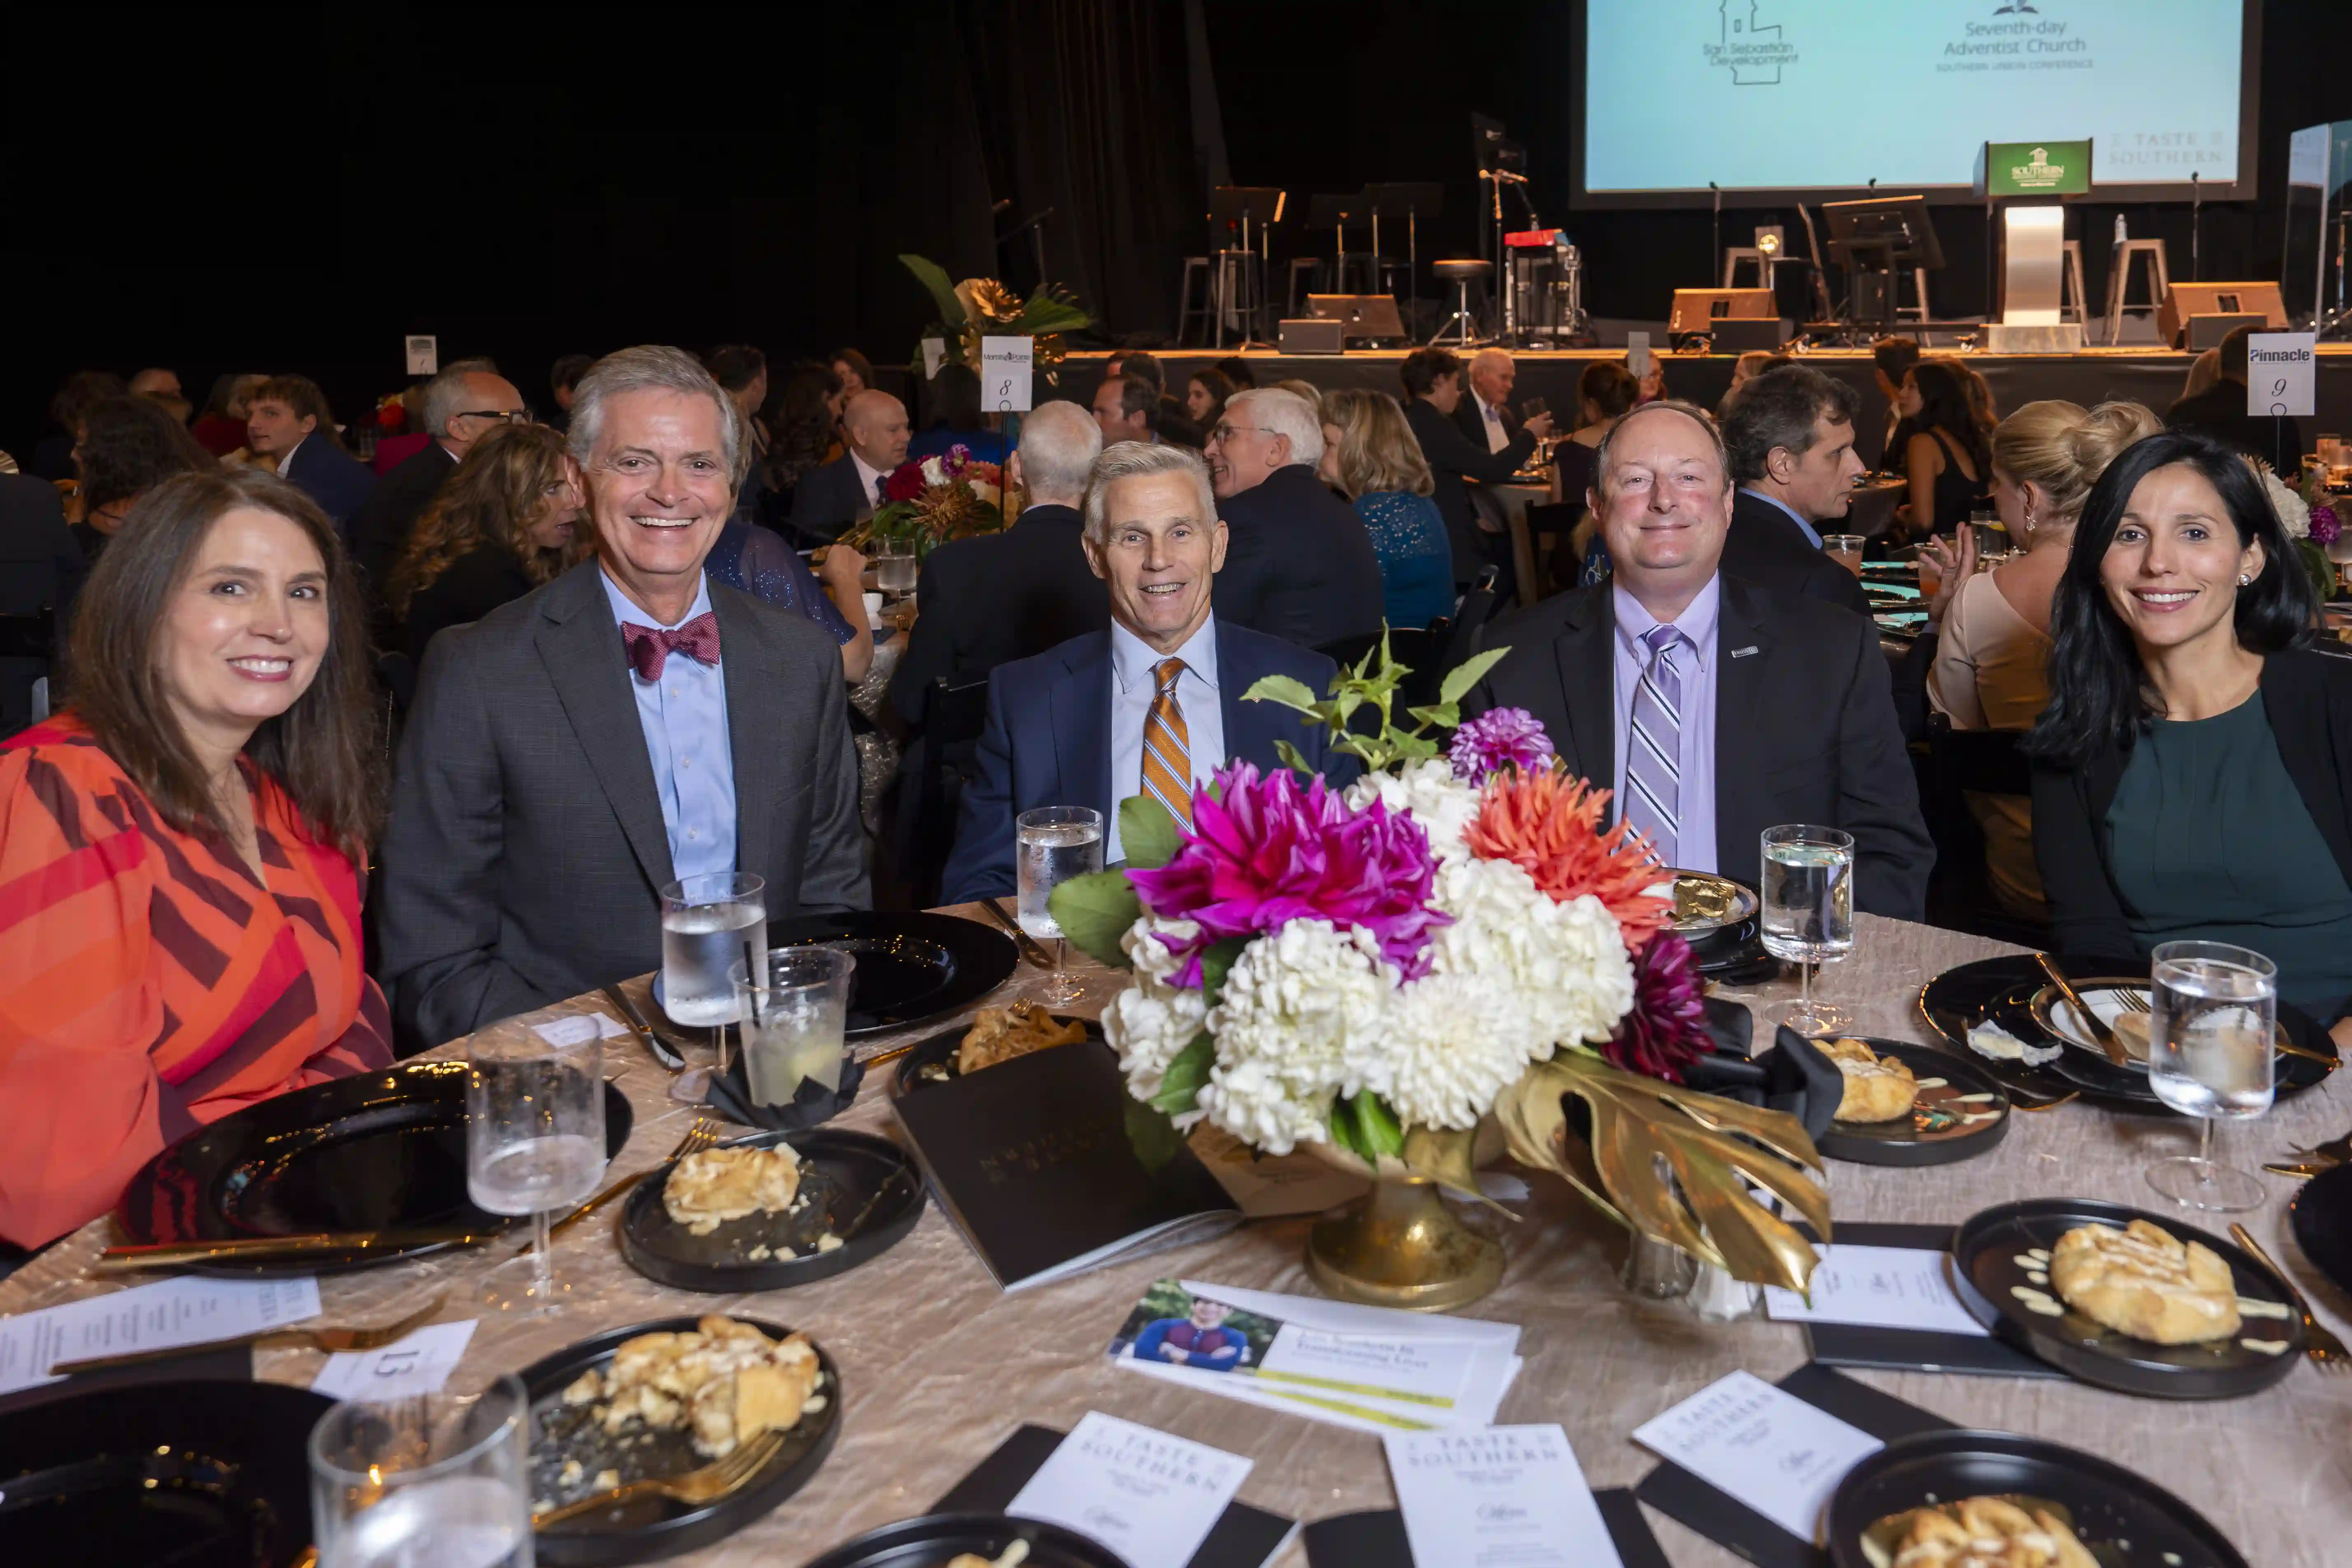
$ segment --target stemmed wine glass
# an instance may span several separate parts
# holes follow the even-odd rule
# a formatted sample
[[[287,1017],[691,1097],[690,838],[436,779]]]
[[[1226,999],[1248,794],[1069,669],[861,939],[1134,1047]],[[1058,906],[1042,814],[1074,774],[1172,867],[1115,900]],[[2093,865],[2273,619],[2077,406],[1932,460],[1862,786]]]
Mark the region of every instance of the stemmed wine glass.
[[[2215,1120],[2259,1118],[2273,1105],[2275,1086],[2276,965],[2263,954],[2230,944],[2189,941],[2158,944],[2152,952],[2149,1019],[2149,1080],[2154,1092],[2173,1110],[2200,1119],[2199,1153],[2158,1160],[2147,1171],[2152,1187],[2183,1207],[2212,1212],[2242,1212],[2260,1206],[2266,1195],[2260,1181],[2248,1172],[2218,1163],[2210,1155]]]
[[[553,1278],[549,1246],[551,1213],[583,1202],[594,1193],[607,1163],[601,1040],[593,1035],[560,1045],[519,1020],[509,1020],[474,1036],[468,1044],[467,1145],[468,1196],[488,1213],[532,1217],[530,1252],[491,1270],[481,1300],[488,1310],[533,1317],[553,1311],[570,1287],[559,1288]]]
[[[409,1563],[531,1568],[535,1555],[530,1514],[530,1401],[520,1378],[508,1373],[471,1394],[449,1390],[383,1403],[353,1400],[336,1405],[319,1420],[308,1438],[312,1524],[319,1552],[310,1559],[342,1568],[405,1568]]]
[[[1102,814],[1088,807],[1055,806],[1025,811],[1017,818],[1017,923],[1031,938],[1050,938],[1055,942],[1055,964],[1042,994],[1050,1005],[1066,1005],[1078,999],[1083,989],[1066,971],[1066,940],[1048,904],[1051,893],[1060,884],[1103,869],[1104,837]]]
[[[1812,965],[1844,957],[1853,946],[1853,879],[1854,841],[1851,835],[1828,826],[1785,825],[1766,829],[1761,836],[1761,942],[1769,954],[1801,966],[1801,1002],[1783,1010],[1778,1020],[1810,1037],[1848,1028],[1852,1018],[1845,1010],[1811,997]]]

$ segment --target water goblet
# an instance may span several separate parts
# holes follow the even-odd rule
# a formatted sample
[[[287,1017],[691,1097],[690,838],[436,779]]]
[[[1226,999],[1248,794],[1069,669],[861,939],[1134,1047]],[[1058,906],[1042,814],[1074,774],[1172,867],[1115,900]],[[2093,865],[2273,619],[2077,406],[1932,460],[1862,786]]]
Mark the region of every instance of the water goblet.
[[[1843,1008],[1813,999],[1811,990],[1812,965],[1844,957],[1853,946],[1853,879],[1854,842],[1851,835],[1833,828],[1807,825],[1785,825],[1766,829],[1761,836],[1761,942],[1769,954],[1801,966],[1801,1001],[1781,1012],[1778,1020],[1805,1035],[1817,1036],[1850,1027],[1852,1018]]]
[[[551,1212],[582,1203],[595,1192],[607,1163],[601,1040],[593,1036],[557,1044],[520,1020],[508,1020],[475,1035],[467,1043],[467,1161],[468,1196],[477,1207],[494,1215],[531,1216],[533,1239],[528,1254],[490,1270],[481,1300],[487,1309],[527,1317],[553,1312],[570,1289],[554,1280],[548,1242]]]
[[[689,1027],[720,1026],[736,1019],[735,998],[728,979],[730,965],[740,959],[764,961],[764,879],[752,874],[712,873],[685,878],[660,889],[663,950],[660,1004],[671,1020]]]
[[[2199,1152],[2157,1161],[2147,1170],[2154,1189],[2182,1207],[2211,1212],[2243,1212],[2259,1206],[2267,1196],[2259,1179],[2211,1158],[2215,1121],[2260,1117],[2271,1108],[2275,1092],[2276,964],[2258,952],[2224,943],[2185,941],[2159,944],[2152,951],[2149,1018],[2149,1078],[2151,1089],[2172,1110],[2200,1120]]]
[[[1082,987],[1066,971],[1066,940],[1049,906],[1050,893],[1062,883],[1103,869],[1104,837],[1102,814],[1088,807],[1054,806],[1022,813],[1017,821],[1017,922],[1030,937],[1054,941],[1056,961],[1042,995],[1050,1005],[1066,1005],[1080,998]]]

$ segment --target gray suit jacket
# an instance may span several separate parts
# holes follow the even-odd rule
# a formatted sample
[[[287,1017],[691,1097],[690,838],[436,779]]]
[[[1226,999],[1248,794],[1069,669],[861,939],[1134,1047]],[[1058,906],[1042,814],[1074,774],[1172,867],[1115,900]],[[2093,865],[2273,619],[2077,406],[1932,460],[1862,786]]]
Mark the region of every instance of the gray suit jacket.
[[[663,816],[620,637],[593,561],[475,623],[441,633],[429,647],[398,759],[392,820],[383,847],[383,977],[404,1040],[437,1044],[503,1017],[660,965],[658,888],[675,879]],[[713,582],[709,588],[720,629],[738,817],[737,868],[764,877],[770,918],[868,907],[855,751],[846,727],[841,659],[831,639],[807,620]]]

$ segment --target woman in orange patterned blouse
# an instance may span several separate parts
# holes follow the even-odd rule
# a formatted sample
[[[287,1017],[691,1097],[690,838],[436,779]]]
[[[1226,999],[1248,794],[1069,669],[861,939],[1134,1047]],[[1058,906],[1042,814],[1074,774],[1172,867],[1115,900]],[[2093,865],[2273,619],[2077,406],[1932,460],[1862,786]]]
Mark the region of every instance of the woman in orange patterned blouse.
[[[107,1211],[144,1163],[191,1129],[291,1089],[389,1064],[389,1029],[382,994],[362,969],[361,877],[380,811],[370,743],[365,635],[352,578],[333,527],[303,493],[267,473],[233,471],[173,478],[139,499],[82,592],[69,650],[75,689],[67,711],[0,746],[0,1239],[37,1247]]]

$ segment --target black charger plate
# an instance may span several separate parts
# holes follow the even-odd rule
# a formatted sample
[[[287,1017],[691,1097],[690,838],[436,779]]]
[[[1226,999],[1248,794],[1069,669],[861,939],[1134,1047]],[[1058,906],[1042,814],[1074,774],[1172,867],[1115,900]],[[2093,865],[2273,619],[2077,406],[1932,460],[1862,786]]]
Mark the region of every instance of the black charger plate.
[[[2352,1165],[2342,1165],[2304,1182],[2290,1204],[2290,1225],[2298,1246],[2314,1267],[2340,1289],[2352,1297]]]
[[[2094,1200],[2056,1198],[2022,1201],[1987,1209],[1964,1221],[1954,1235],[1953,1274],[1958,1295],[1973,1317],[1995,1334],[2082,1382],[2127,1394],[2170,1399],[2234,1398],[2268,1387],[2293,1373],[2305,1350],[2305,1329],[2289,1287],[2239,1247],[2168,1216]],[[2240,1330],[2228,1338],[2202,1344],[2162,1345],[2106,1329],[2071,1307],[2055,1316],[2031,1311],[2011,1291],[2021,1287],[2058,1299],[2046,1279],[2034,1282],[2018,1259],[2032,1248],[2052,1249],[2067,1231],[2095,1222],[2123,1229],[2133,1219],[2148,1220],[2180,1240],[2201,1242],[2230,1265],[2241,1300],[2263,1301],[2284,1310],[2284,1316],[2245,1316]],[[2246,1340],[2284,1343],[2277,1352],[2249,1349]]]
[[[2011,1033],[2039,1046],[2061,1046],[2063,1054],[2041,1068],[2097,1100],[2158,1113],[2174,1113],[2153,1090],[2145,1068],[2117,1067],[2103,1054],[2043,1026],[2035,1016],[2032,1003],[2049,983],[2038,971],[2033,979],[2004,991],[1991,1003],[1993,1019]],[[2334,1069],[2335,1047],[2325,1032],[2316,1029],[2305,1015],[2282,1004],[2278,1011],[2278,1026],[2291,1042],[2330,1057],[2331,1063],[2316,1062],[2305,1056],[2279,1052],[2274,1060],[2275,1093],[2284,1096],[2298,1093],[2324,1081]],[[2097,979],[2116,979],[2111,963]],[[2144,984],[2146,976],[2131,976]]]
[[[2103,1563],[2163,1563],[2179,1568],[2247,1568],[2245,1561],[2220,1531],[2179,1499],[2132,1472],[2104,1459],[2041,1439],[1997,1432],[1944,1430],[1898,1437],[1849,1471],[1833,1494],[1827,1513],[1829,1556],[1833,1568],[1871,1568],[1861,1542],[1864,1531],[1879,1520],[1936,1501],[1949,1502],[1975,1496],[2017,1494],[2060,1504],[2071,1513],[2077,1535]]]
[[[933,1086],[943,1080],[924,1076],[924,1068],[950,1064],[969,1029],[959,1027],[932,1036],[908,1048],[898,1065],[890,1085],[894,1100]],[[1078,1022],[1085,1026],[1088,1042],[1102,1042],[1104,1037],[1099,1021],[1070,1017],[1053,1014],[1057,1022]],[[950,1077],[957,1076],[950,1066]]]
[[[665,1558],[717,1542],[766,1514],[806,1484],[828,1456],[839,1434],[844,1401],[837,1368],[818,1345],[824,1406],[792,1428],[776,1456],[741,1489],[712,1503],[688,1506],[657,1495],[534,1532],[536,1560],[555,1568],[634,1563]],[[694,1331],[700,1319],[689,1316],[646,1322],[597,1335],[542,1359],[520,1373],[534,1413],[530,1460],[533,1503],[560,1503],[588,1489],[585,1482],[560,1490],[556,1479],[566,1458],[579,1458],[588,1477],[611,1465],[626,1479],[684,1472],[711,1462],[695,1452],[688,1432],[653,1432],[634,1422],[617,1436],[648,1436],[652,1440],[624,1448],[612,1445],[587,1414],[591,1406],[565,1406],[562,1393],[586,1370],[605,1367],[621,1343],[642,1334]],[[550,1423],[562,1432],[576,1422],[585,1428],[584,1441],[551,1441]],[[782,1339],[791,1331],[772,1321],[740,1318],[773,1338]]]
[[[0,1418],[0,1490],[12,1477],[102,1456],[147,1454],[159,1447],[177,1448],[235,1468],[234,1477],[218,1494],[178,1489],[146,1490],[136,1479],[7,1516],[0,1524],[1,1558],[22,1564],[84,1563],[115,1568],[171,1564],[173,1568],[287,1568],[312,1543],[306,1446],[310,1429],[334,1402],[314,1393],[275,1384],[182,1382],[105,1389],[26,1407]]]
[[[774,920],[767,927],[771,948],[819,943],[849,952],[856,959],[845,1033],[853,1039],[898,1029],[964,1007],[988,994],[1014,971],[1020,958],[1012,937],[977,921],[932,912],[845,912]]]
[[[927,1201],[923,1178],[909,1155],[884,1138],[841,1129],[821,1128],[802,1131],[761,1133],[731,1142],[727,1147],[764,1148],[789,1142],[803,1160],[801,1190],[809,1199],[805,1207],[789,1215],[760,1214],[723,1224],[705,1237],[670,1220],[661,1194],[675,1161],[653,1171],[625,1199],[618,1231],[623,1258],[636,1271],[666,1286],[711,1293],[739,1293],[785,1289],[844,1273],[895,1246],[918,1223]],[[813,1251],[820,1234],[856,1223],[862,1212],[866,1216],[856,1234],[831,1251]],[[747,1252],[764,1244],[779,1255],[754,1260]]]
[[[1906,1117],[1881,1123],[1835,1121],[1815,1146],[1823,1156],[1853,1163],[1893,1166],[1922,1166],[1960,1162],[1989,1152],[2004,1139],[2011,1117],[2008,1098],[1990,1076],[1979,1070],[1973,1062],[1933,1047],[1867,1037],[1861,1037],[1882,1058],[1892,1057],[1907,1066],[1923,1086],[1913,1111]],[[1989,1093],[1991,1101],[1967,1102],[1960,1097]],[[1989,1113],[1993,1120],[1970,1122],[1961,1118]],[[1945,1080],[1941,1087],[1928,1084],[1937,1078]]]
[[[466,1062],[436,1060],[407,1062],[386,1071],[341,1079],[278,1096],[197,1130],[162,1152],[130,1181],[114,1212],[117,1224],[133,1244],[156,1244],[317,1233],[463,1226],[488,1233],[524,1222],[478,1210],[467,1197],[466,1157]],[[305,1254],[299,1258],[173,1266],[222,1277],[288,1277],[376,1266],[448,1248],[443,1243],[369,1251]],[[627,1098],[610,1083],[604,1085],[607,1159],[618,1154],[629,1139],[635,1113]]]
[[[1129,1568],[1124,1559],[1099,1543],[1057,1525],[997,1514],[932,1514],[885,1526],[836,1547],[806,1564],[806,1568],[936,1568],[965,1552],[992,1562],[1015,1539],[1030,1545],[1024,1568]]]

